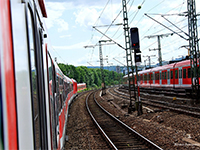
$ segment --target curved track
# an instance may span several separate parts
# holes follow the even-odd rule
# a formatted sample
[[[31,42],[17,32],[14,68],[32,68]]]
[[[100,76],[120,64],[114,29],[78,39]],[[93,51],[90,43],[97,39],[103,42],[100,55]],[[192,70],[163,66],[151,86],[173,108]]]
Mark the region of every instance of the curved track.
[[[86,97],[86,106],[88,110],[88,111],[96,125],[111,147],[111,148],[116,149],[138,149],[136,150],[142,149],[146,150],[153,149],[162,149],[144,137],[131,128],[126,125],[122,122],[113,116],[108,112],[101,107],[97,102],[95,98],[95,93],[92,93]]]

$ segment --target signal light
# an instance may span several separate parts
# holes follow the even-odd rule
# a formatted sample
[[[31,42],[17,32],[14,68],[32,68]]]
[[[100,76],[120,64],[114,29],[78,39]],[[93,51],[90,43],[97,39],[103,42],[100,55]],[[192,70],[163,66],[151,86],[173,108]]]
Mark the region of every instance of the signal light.
[[[141,54],[136,54],[135,52],[135,63],[140,62],[141,62]]]
[[[131,49],[134,49],[135,53],[141,53],[140,49],[139,38],[138,28],[136,27],[130,29],[131,41]]]

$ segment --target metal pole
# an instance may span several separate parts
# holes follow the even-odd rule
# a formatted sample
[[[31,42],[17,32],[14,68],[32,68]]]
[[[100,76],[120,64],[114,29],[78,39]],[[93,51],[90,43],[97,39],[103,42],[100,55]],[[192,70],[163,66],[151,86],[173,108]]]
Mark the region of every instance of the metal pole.
[[[140,93],[139,82],[139,78],[138,74],[137,65],[135,65],[136,69],[136,73],[137,83],[137,90],[138,94],[137,92],[138,96],[137,107],[138,112],[138,116],[143,114],[142,107],[142,103],[140,97]]]
[[[161,49],[160,36],[156,36],[158,37],[158,50],[159,62],[159,66],[162,66],[162,58]]]
[[[106,89],[105,91],[106,88],[105,87],[104,74],[103,61],[102,49],[101,44],[102,41],[99,41],[99,52],[100,66],[101,70],[102,82],[102,96],[106,94]]]

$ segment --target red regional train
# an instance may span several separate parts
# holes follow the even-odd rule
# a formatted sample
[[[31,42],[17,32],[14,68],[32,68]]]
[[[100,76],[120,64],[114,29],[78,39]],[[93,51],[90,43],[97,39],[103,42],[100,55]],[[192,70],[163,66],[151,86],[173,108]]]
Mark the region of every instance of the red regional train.
[[[11,150],[18,149],[62,149],[64,145],[68,110],[70,104],[77,93],[77,82],[73,79],[66,77],[61,71],[58,66],[53,60],[50,54],[50,48],[48,41],[47,33],[44,20],[47,16],[44,0],[0,0],[0,150],[7,149]]]
[[[81,91],[85,89],[86,89],[86,83],[79,83],[77,86],[77,91]]]
[[[153,68],[141,71],[138,72],[139,80],[139,85],[140,87],[157,88],[181,88],[190,89],[192,84],[191,73],[190,60],[185,60],[179,62],[173,63],[166,65]],[[123,79],[125,84],[128,84],[128,75],[127,75],[123,77]],[[136,75],[134,75],[135,77],[135,81],[136,79]]]

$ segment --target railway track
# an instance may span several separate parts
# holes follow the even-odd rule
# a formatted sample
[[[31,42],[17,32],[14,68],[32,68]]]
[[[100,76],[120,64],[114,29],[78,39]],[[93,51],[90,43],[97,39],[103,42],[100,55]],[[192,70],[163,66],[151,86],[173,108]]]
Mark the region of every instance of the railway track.
[[[176,104],[171,103],[157,100],[153,100],[149,98],[146,98],[141,96],[142,103],[148,105],[161,108],[166,109],[170,109],[168,110],[175,111],[180,113],[184,113],[192,116],[200,117],[200,109],[198,107],[194,107],[186,105],[182,105]],[[110,92],[112,95],[120,97],[124,99],[129,100],[128,96],[129,96],[128,94],[120,92],[116,90],[114,90],[115,93]],[[118,94],[115,94],[116,93]]]
[[[150,88],[140,87],[140,92],[143,92],[151,94],[162,94],[166,96],[174,96],[178,97],[183,98],[187,97],[187,95],[185,91],[185,89],[175,88],[176,89],[170,88]],[[124,87],[124,89],[128,90],[128,88],[126,85],[122,87]],[[135,89],[131,89],[132,91]]]
[[[153,149],[162,149],[155,144],[141,135],[131,128],[113,116],[98,104],[95,97],[95,93],[90,93],[86,98],[86,106],[89,113],[98,128],[100,132],[109,144],[112,149],[138,149],[136,150],[142,149],[146,150]]]

